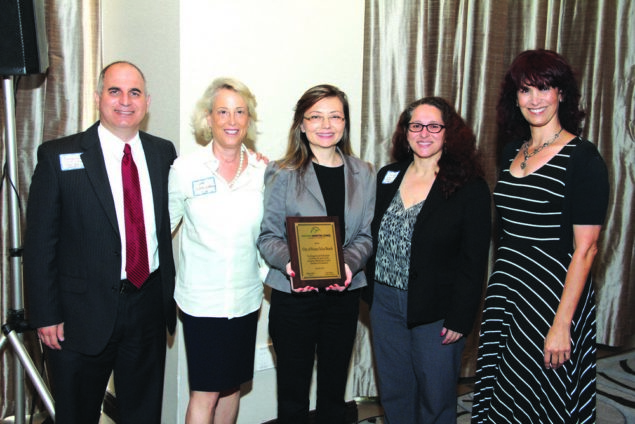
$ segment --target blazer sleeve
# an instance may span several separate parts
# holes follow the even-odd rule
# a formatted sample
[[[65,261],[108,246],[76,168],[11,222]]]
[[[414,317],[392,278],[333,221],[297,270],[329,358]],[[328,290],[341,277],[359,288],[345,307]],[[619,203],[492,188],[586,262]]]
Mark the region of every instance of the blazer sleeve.
[[[290,172],[280,169],[275,162],[271,162],[265,171],[264,213],[259,236],[257,242],[258,248],[262,256],[268,265],[284,272],[286,265],[290,260],[290,254],[287,242],[286,229],[286,194],[289,187]]]
[[[444,327],[467,335],[472,329],[477,310],[481,301],[487,269],[491,231],[491,199],[489,188],[484,180],[478,179],[471,184],[470,193],[462,210],[463,214],[460,221],[462,235],[457,270],[457,279],[455,283],[450,306],[445,322]]]
[[[25,287],[29,304],[29,321],[34,328],[55,325],[63,322],[63,318],[58,281],[58,271],[55,260],[57,242],[59,238],[61,206],[61,195],[53,159],[54,155],[48,153],[48,147],[45,143],[38,148],[37,163],[30,187],[27,208],[27,226],[25,238],[24,267]]]
[[[360,214],[360,224],[358,228],[343,248],[344,261],[349,267],[354,275],[363,269],[363,268],[373,252],[373,247],[371,231],[371,224],[373,219],[376,195],[376,186],[374,172],[371,164],[362,163],[359,174],[359,183],[358,187],[347,187],[347,190],[357,190],[355,195],[360,197],[360,201],[356,203],[356,209],[351,208],[352,211]]]

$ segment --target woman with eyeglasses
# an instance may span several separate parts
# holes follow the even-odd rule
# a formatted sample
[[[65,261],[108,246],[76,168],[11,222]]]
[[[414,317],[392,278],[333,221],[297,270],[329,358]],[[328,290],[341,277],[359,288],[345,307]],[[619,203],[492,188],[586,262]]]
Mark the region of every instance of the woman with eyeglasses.
[[[316,424],[342,424],[346,423],[344,397],[349,365],[357,326],[360,288],[366,286],[366,279],[362,269],[372,252],[370,225],[373,214],[375,191],[374,171],[371,165],[352,156],[348,100],[344,92],[331,85],[318,85],[306,91],[297,102],[285,156],[279,161],[270,163],[265,172],[264,212],[258,244],[261,254],[271,268],[264,283],[272,288],[269,318],[269,330],[277,360],[278,424],[305,424],[309,422],[309,394],[315,357],[317,356],[317,381]],[[334,216],[338,218],[343,250],[345,278],[342,284],[331,284],[324,288],[296,286],[299,270],[291,267],[285,220],[291,216]]]
[[[369,287],[364,296],[372,305],[370,313],[380,397],[387,423],[440,424],[456,423],[456,387],[466,335],[471,331],[480,301],[487,267],[491,222],[490,192],[479,161],[474,134],[446,100],[436,97],[426,97],[412,103],[402,112],[393,135],[391,155],[395,162],[382,168],[377,175],[377,198],[372,229],[374,253],[366,268]]]

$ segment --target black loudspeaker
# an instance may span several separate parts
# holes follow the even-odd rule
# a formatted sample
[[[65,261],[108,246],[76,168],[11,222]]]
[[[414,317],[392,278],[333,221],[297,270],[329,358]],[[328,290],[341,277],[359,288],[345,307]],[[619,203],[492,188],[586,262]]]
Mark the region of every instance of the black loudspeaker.
[[[45,29],[44,0],[0,0],[0,75],[23,75],[45,73],[48,66],[48,48]]]

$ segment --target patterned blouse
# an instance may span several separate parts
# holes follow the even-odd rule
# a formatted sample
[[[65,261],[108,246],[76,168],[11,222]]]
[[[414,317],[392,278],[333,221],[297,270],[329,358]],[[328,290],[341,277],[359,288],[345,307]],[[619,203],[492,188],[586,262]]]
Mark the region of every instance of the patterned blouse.
[[[378,235],[378,242],[376,258],[375,280],[381,284],[407,291],[410,265],[411,241],[414,225],[423,205],[424,200],[405,210],[400,194],[399,189],[392,200],[390,205],[382,218]]]

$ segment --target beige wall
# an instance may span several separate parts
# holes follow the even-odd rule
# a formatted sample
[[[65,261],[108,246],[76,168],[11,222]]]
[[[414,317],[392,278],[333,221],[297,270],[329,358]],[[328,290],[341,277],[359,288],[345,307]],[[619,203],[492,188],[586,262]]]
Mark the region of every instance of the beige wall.
[[[285,150],[287,134],[295,102],[307,88],[320,83],[336,84],[348,94],[351,105],[352,135],[355,151],[359,153],[361,109],[364,0],[321,0],[317,2],[290,0],[182,0],[102,0],[104,64],[119,59],[131,60],[142,68],[148,81],[152,102],[146,129],[151,133],[173,140],[181,153],[192,149],[194,143],[189,124],[189,118],[194,104],[205,88],[215,77],[234,76],[247,84],[257,97],[259,119],[257,148],[272,159],[279,158]],[[271,360],[267,345],[266,318],[269,305],[264,302],[258,335],[257,366],[263,369],[256,372],[253,383],[243,395],[238,423],[253,424],[275,417],[275,369],[269,368]],[[170,424],[183,421],[188,396],[186,366],[180,332],[177,328],[177,335],[168,350],[163,421]]]
[[[157,135],[177,142],[179,135],[179,116],[180,106],[179,83],[180,79],[179,42],[179,2],[175,0],[136,0],[132,2],[125,0],[102,0],[102,37],[103,43],[102,48],[104,65],[116,60],[128,60],[139,66],[145,74],[151,99],[150,111],[146,129]]]
[[[240,79],[253,91],[258,100],[259,130],[258,149],[274,159],[280,157],[284,152],[294,104],[305,90],[320,83],[331,83],[337,85],[347,93],[350,99],[354,132],[354,143],[359,143],[363,38],[363,0],[323,0],[312,2],[289,0],[256,1],[252,0],[188,0],[181,4],[181,121],[187,124],[194,103],[211,80],[220,76],[231,76]],[[191,144],[190,128],[186,125],[181,125],[181,149],[187,149]]]

